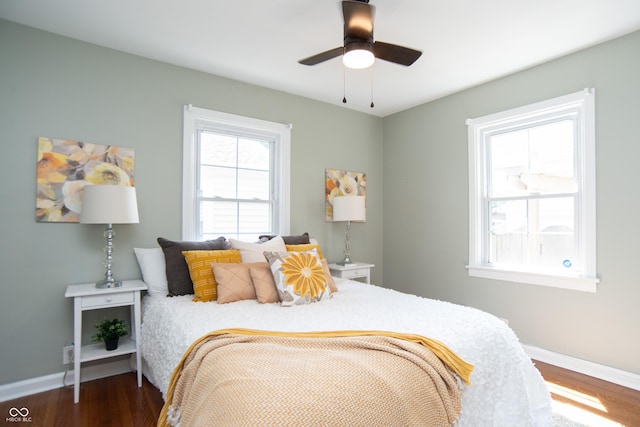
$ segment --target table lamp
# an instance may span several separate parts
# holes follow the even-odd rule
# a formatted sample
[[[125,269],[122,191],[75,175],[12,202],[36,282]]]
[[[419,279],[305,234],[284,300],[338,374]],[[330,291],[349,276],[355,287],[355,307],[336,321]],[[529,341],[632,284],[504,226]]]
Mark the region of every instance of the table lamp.
[[[357,221],[364,222],[366,218],[365,200],[365,196],[338,196],[333,198],[333,221],[343,222],[346,221],[345,256],[344,261],[337,263],[340,265],[347,265],[354,264],[350,258],[350,233],[351,221]]]
[[[126,224],[139,222],[135,187],[115,185],[86,185],[83,190],[84,192],[80,217],[80,223],[87,224],[106,224],[107,228],[104,234],[106,241],[105,251],[106,255],[105,265],[106,269],[105,278],[96,284],[96,288],[110,288],[122,286],[122,282],[114,279],[111,268],[113,257],[113,239],[115,235],[112,224]]]

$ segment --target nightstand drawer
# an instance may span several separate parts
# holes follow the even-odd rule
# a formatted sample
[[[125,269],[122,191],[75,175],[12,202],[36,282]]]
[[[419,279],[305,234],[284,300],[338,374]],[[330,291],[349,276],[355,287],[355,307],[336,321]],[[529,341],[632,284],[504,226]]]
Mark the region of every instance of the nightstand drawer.
[[[342,272],[341,276],[344,278],[348,278],[363,277],[368,275],[369,269],[367,268],[361,268],[363,269],[346,270]]]
[[[134,292],[123,292],[113,294],[115,293],[100,295],[82,296],[82,308],[105,307],[105,306],[114,305],[119,306],[134,303]]]
[[[365,283],[370,283],[370,275],[371,269],[376,265],[372,264],[359,262],[358,263],[348,264],[348,265],[333,263],[329,264],[329,268],[332,275],[339,278],[350,279],[355,279],[360,278],[365,279]]]

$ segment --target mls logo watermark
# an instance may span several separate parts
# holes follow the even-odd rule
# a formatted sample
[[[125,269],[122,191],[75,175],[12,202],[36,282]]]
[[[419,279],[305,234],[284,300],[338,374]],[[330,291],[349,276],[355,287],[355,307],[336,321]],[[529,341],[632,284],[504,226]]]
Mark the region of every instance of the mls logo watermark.
[[[11,407],[8,412],[9,417],[6,417],[6,422],[26,422],[30,423],[32,421],[32,417],[29,416],[29,409],[25,407],[21,408]]]

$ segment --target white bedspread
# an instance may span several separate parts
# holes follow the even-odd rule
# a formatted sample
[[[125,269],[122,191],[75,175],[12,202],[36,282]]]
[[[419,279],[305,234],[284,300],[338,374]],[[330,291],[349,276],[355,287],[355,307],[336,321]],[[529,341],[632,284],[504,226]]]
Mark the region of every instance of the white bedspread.
[[[372,285],[343,279],[335,279],[340,291],[329,300],[304,306],[282,307],[278,304],[260,304],[254,300],[226,304],[191,302],[192,296],[172,297],[148,296],[144,298],[141,334],[145,376],[165,394],[174,368],[192,342],[209,331],[227,328],[243,328],[286,331],[325,331],[351,329],[379,330],[413,333],[440,340],[467,361],[475,365],[470,386],[460,384],[462,391],[462,412],[456,426],[483,427],[552,426],[549,393],[540,374],[524,352],[516,336],[502,321],[491,315],[476,309],[406,294]]]

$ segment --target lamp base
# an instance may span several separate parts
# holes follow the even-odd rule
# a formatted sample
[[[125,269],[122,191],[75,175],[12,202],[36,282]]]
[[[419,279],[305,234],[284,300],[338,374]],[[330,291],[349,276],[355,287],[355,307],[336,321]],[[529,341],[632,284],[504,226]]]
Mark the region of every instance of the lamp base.
[[[95,287],[98,288],[113,288],[122,287],[122,283],[121,281],[117,281],[112,278],[107,279],[107,278],[104,279],[96,283]]]
[[[122,282],[115,280],[112,274],[113,245],[113,239],[115,235],[115,232],[111,223],[109,223],[104,234],[106,240],[106,244],[104,250],[106,254],[106,259],[104,263],[106,270],[104,279],[96,283],[95,288],[116,288],[122,286]]]
[[[335,263],[338,265],[345,266],[355,265],[356,263],[351,261],[350,256],[348,255],[346,255],[343,261]]]

